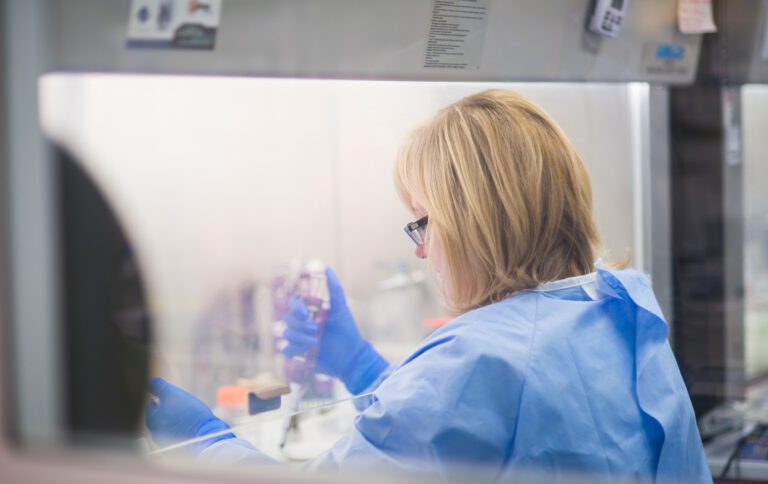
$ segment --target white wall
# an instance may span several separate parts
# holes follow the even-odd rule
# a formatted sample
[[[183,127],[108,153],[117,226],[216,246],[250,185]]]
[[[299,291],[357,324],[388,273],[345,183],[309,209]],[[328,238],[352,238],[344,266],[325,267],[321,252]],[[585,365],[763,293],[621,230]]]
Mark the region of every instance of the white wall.
[[[164,360],[170,376],[183,383],[189,362],[192,326],[214,297],[246,280],[266,281],[276,266],[297,257],[320,257],[338,269],[368,334],[375,338],[404,333],[426,316],[441,316],[433,287],[396,295],[376,292],[377,283],[405,264],[412,270],[425,269],[425,264],[413,257],[413,246],[401,229],[412,217],[399,203],[392,184],[392,159],[406,134],[446,104],[492,84],[277,80],[273,79],[85,75],[51,75],[41,80],[42,118],[45,130],[79,156],[113,203],[134,242],[149,288]],[[628,87],[623,84],[494,84],[520,91],[545,108],[561,125],[587,163],[593,179],[595,213],[610,255],[618,259],[633,246],[632,144]],[[420,335],[419,329],[405,339]]]

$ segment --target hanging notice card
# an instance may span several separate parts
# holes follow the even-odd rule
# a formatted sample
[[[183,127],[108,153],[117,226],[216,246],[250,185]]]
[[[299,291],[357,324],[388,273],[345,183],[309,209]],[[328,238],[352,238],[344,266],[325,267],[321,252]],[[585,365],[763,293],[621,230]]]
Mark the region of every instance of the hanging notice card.
[[[203,49],[210,50],[215,46],[216,35],[220,20],[221,0],[132,0],[127,38],[127,47],[138,48],[146,47],[151,48]]]
[[[678,0],[678,24],[680,32],[687,34],[695,34],[716,32],[717,29],[714,23],[712,5],[712,0]]]
[[[762,46],[761,53],[762,59],[768,61],[768,8],[766,8],[764,13],[763,26],[763,33]]]
[[[463,70],[474,70],[479,69],[486,29],[489,0],[433,0],[425,54],[424,67],[434,69]]]

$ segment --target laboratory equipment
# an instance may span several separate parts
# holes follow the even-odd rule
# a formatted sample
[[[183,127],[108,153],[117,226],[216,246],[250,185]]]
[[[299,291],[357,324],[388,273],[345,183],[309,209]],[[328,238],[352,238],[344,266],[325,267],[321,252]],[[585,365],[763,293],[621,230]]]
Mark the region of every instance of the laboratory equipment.
[[[696,78],[700,36],[681,38],[674,30],[674,2],[654,0],[632,3],[632,15],[624,17],[621,42],[605,42],[592,50],[583,44],[585,13],[593,11],[590,2],[493,2],[488,24],[488,41],[478,71],[425,71],[420,56],[421,32],[429,22],[428,2],[400,1],[382,3],[359,0],[354,11],[356,22],[337,22],[349,7],[333,1],[322,6],[294,0],[271,2],[224,1],[222,31],[214,51],[207,52],[138,51],[124,46],[128,10],[122,5],[97,0],[62,0],[53,4],[41,0],[4,1],[2,18],[8,40],[4,59],[4,136],[2,137],[8,199],[2,233],[9,234],[3,248],[14,247],[2,285],[8,288],[2,306],[8,308],[2,342],[14,350],[3,360],[4,393],[11,396],[1,410],[21,445],[50,440],[53,435],[77,433],[82,421],[71,416],[91,411],[83,403],[121,393],[112,391],[67,397],[68,391],[79,387],[54,383],[80,381],[88,376],[83,366],[70,365],[70,356],[56,356],[60,352],[100,361],[119,356],[106,345],[100,349],[55,319],[57,228],[69,225],[85,212],[67,213],[62,224],[50,217],[57,205],[46,201],[56,185],[56,175],[46,167],[55,167],[60,156],[55,150],[50,157],[35,116],[37,104],[44,111],[52,105],[35,90],[40,73],[62,71],[82,74],[83,86],[59,98],[69,113],[65,122],[71,139],[100,139],[126,153],[126,158],[114,158],[104,146],[76,156],[116,210],[131,245],[135,278],[148,298],[141,311],[123,313],[132,321],[145,320],[155,334],[177,332],[180,341],[187,336],[154,303],[166,304],[168,292],[156,290],[168,281],[151,268],[163,257],[148,257],[157,241],[143,238],[151,231],[169,240],[177,252],[157,251],[165,256],[165,267],[179,272],[188,281],[219,276],[211,266],[192,275],[183,268],[190,260],[210,259],[235,266],[222,253],[245,260],[244,252],[210,236],[198,238],[209,249],[196,252],[186,245],[199,233],[190,234],[184,214],[186,210],[207,223],[207,217],[223,219],[226,212],[242,220],[252,217],[263,226],[290,232],[286,254],[263,240],[263,234],[234,234],[214,223],[206,234],[247,241],[260,252],[281,261],[305,250],[289,243],[310,238],[295,235],[292,225],[264,218],[251,207],[292,207],[271,193],[264,200],[233,196],[230,204],[217,205],[216,187],[226,185],[227,178],[213,174],[234,160],[242,165],[271,166],[266,157],[256,155],[247,161],[197,144],[205,138],[221,144],[238,145],[237,132],[232,126],[248,126],[250,138],[277,137],[258,122],[262,117],[279,126],[279,117],[267,101],[248,103],[246,91],[267,91],[284,106],[295,92],[285,97],[261,85],[240,90],[237,82],[258,81],[247,77],[373,79],[377,89],[387,89],[384,79],[421,80],[426,89],[402,104],[430,110],[431,90],[446,90],[457,81],[513,80],[610,82],[651,82],[652,86],[635,86],[630,97],[644,109],[625,111],[620,84],[601,85],[590,94],[569,92],[573,87],[536,85],[559,119],[578,112],[576,128],[587,127],[592,118],[600,127],[594,139],[586,128],[577,135],[597,173],[610,175],[599,182],[597,210],[611,236],[608,242],[615,255],[633,246],[635,235],[646,242],[645,267],[651,270],[666,316],[673,322],[673,332],[681,347],[677,353],[691,363],[686,365],[694,389],[703,393],[712,391],[713,385],[701,381],[725,367],[715,350],[700,361],[689,361],[697,348],[738,348],[729,333],[697,337],[696,318],[707,322],[707,327],[723,327],[709,315],[720,314],[714,305],[737,307],[717,296],[722,291],[707,291],[703,298],[717,302],[703,308],[702,314],[679,318],[672,308],[684,311],[696,302],[677,300],[677,294],[695,294],[697,281],[723,279],[725,271],[710,269],[718,265],[710,248],[697,245],[702,240],[719,240],[719,217],[707,215],[705,232],[684,225],[674,237],[691,233],[691,241],[681,240],[715,262],[688,271],[679,266],[675,272],[684,282],[672,292],[670,275],[671,231],[664,218],[672,190],[666,175],[684,167],[678,162],[664,164],[669,149],[667,134],[676,124],[668,127],[669,86],[682,86]],[[338,245],[325,244],[323,232],[314,226],[309,230],[322,247],[322,256],[332,260],[338,254],[366,324],[370,287],[389,274],[358,275],[371,269],[365,246],[394,248],[386,257],[396,259],[397,241],[382,235],[380,240],[371,240],[375,224],[347,206],[350,197],[372,222],[399,232],[401,213],[387,211],[387,200],[377,184],[389,176],[381,168],[390,152],[385,148],[403,134],[389,125],[387,107],[398,107],[391,101],[382,110],[364,101],[367,97],[387,98],[373,89],[359,99],[314,94],[321,101],[340,98],[346,108],[335,109],[338,130],[344,134],[351,119],[358,126],[366,125],[366,113],[376,113],[380,137],[358,137],[365,149],[359,149],[347,138],[338,139],[321,130],[292,135],[308,145],[313,138],[333,139],[338,159],[355,159],[365,170],[354,171],[354,163],[338,166],[324,163],[324,156],[311,157],[324,170],[341,174],[337,181],[329,183],[340,195],[333,203],[314,193],[313,217],[323,219],[319,225],[339,228]],[[728,49],[711,49],[725,54],[730,83],[765,82],[766,64],[750,57],[756,35],[750,20],[763,23],[766,2],[729,0],[722,12],[730,19],[718,24],[727,33]],[[175,102],[172,96],[155,98],[142,88],[140,76],[130,76],[136,95],[111,91],[105,78],[87,73],[154,74],[152,89],[161,90],[165,78],[157,74],[185,74],[191,88],[184,89],[184,82],[168,90],[185,91],[184,104]],[[647,67],[644,55],[660,43],[685,46],[685,61],[658,72]],[[131,113],[109,100],[123,97],[144,115],[149,126],[155,118],[159,125],[141,132],[139,124],[114,124],[97,106],[131,120]],[[183,120],[167,118],[167,113],[177,111],[196,119],[184,138],[175,138],[173,153],[151,135],[152,130],[174,139],[174,127],[183,125]],[[192,187],[212,205],[191,204],[171,217],[153,217],[174,211],[163,208],[163,203],[182,200],[184,187]],[[249,115],[245,121],[223,122],[238,115],[232,103],[219,112],[201,100],[210,97],[227,106],[227,93],[236,92]],[[611,212],[631,213],[639,205],[652,210],[636,212],[631,220],[643,220],[650,214],[653,231],[645,231],[642,223],[628,227],[610,218]],[[240,175],[252,185],[263,179],[282,189],[291,185],[276,172]],[[653,128],[637,134],[631,149],[612,149],[615,146],[630,146],[622,128],[630,121]],[[322,174],[296,167],[286,157],[278,160],[293,173],[308,173],[307,179],[326,189]],[[136,178],[113,172],[149,159],[155,171],[149,170]],[[212,169],[202,190],[187,174],[206,163]],[[235,81],[224,88],[208,87],[190,74],[221,76],[217,81]],[[301,116],[290,116],[297,126],[312,115],[314,105],[305,99]],[[3,454],[3,468],[11,475],[25,464]],[[329,220],[318,214],[322,207],[337,206],[342,216]],[[130,148],[141,143],[164,155],[137,154]],[[720,183],[694,188],[716,198]],[[347,183],[364,171],[377,183]],[[697,197],[687,211],[696,213],[709,204]],[[71,338],[63,350],[58,343],[57,328]],[[135,206],[125,194],[149,201],[148,206]],[[26,458],[27,467],[41,467],[42,458]],[[176,159],[185,159],[185,166],[164,169]],[[636,169],[637,185],[623,182],[636,177],[624,173]],[[297,79],[275,81],[277,84],[297,86]],[[638,114],[648,107],[651,118],[641,121]],[[100,411],[120,410],[121,406],[99,405]],[[264,278],[270,266],[258,265],[256,270]],[[738,207],[728,206],[730,217],[738,218]],[[141,190],[156,185],[161,196]],[[558,29],[530,28],[532,25],[556,25]],[[179,182],[162,188],[166,176]],[[58,421],[56,408],[69,403]],[[350,80],[348,92],[363,89]],[[250,153],[272,153],[259,148],[244,150]],[[691,218],[684,208],[676,220]],[[288,142],[279,143],[289,152],[294,147]],[[295,46],[309,46],[305,56]],[[344,111],[351,106],[360,106],[359,112]],[[602,111],[599,96],[610,108]],[[393,24],[398,26],[398,35],[391,35]],[[121,379],[104,378],[118,386]],[[631,168],[628,160],[643,160]],[[268,353],[268,340],[259,353]],[[735,67],[744,66],[746,78]],[[263,187],[252,187],[254,192],[265,192]],[[205,122],[222,125],[221,131]],[[104,135],[125,133],[125,138]],[[131,473],[141,466],[126,466]],[[312,147],[313,156],[324,151]],[[738,282],[738,273],[727,272]],[[181,352],[189,350],[179,341]]]
[[[610,37],[614,37],[618,36],[627,13],[629,0],[595,0],[594,9],[589,22],[590,30],[596,33]]]
[[[281,403],[280,397],[290,393],[290,387],[282,382],[276,382],[270,385],[261,385],[249,388],[248,397],[248,408],[249,414],[253,415],[267,411],[274,410],[280,407]]]
[[[330,296],[326,280],[324,265],[316,260],[308,263],[300,273],[292,291],[287,291],[284,299],[282,293],[278,293],[280,297],[276,301],[276,309],[281,311],[285,309],[284,302],[292,297],[299,297],[306,307],[308,318],[317,325],[317,338],[321,340],[326,319],[330,305]],[[285,359],[285,375],[291,386],[291,392],[287,406],[290,414],[294,413],[298,410],[303,398],[314,388],[323,390],[323,383],[318,381],[315,374],[319,346],[315,346],[306,355],[294,355]],[[295,417],[291,415],[285,418],[279,445],[283,448]]]
[[[270,368],[263,368],[262,347],[269,344],[269,340],[264,333],[259,315],[262,311],[258,302],[260,286],[255,280],[245,280],[240,282],[233,282],[216,289],[197,314],[193,315],[192,336],[191,347],[188,354],[178,355],[178,350],[164,357],[171,358],[170,365],[191,365],[190,378],[176,382],[197,395],[210,398],[218,392],[220,386],[234,385],[239,378],[254,378],[260,373],[269,372]]]

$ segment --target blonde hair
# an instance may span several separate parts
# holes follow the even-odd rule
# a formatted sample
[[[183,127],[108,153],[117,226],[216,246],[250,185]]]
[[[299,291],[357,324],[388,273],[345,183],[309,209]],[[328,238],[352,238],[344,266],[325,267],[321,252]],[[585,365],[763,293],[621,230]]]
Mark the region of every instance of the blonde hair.
[[[517,93],[508,90],[492,89],[465,98],[440,111],[432,121],[414,132],[401,150],[395,167],[395,184],[401,199],[410,207],[416,198],[429,214],[428,245],[439,244],[443,254],[443,273],[447,305],[454,313],[461,313],[500,300],[520,290],[531,288],[545,282],[592,272],[600,240],[592,215],[592,197],[590,179],[583,162],[568,139],[553,120],[540,108]]]

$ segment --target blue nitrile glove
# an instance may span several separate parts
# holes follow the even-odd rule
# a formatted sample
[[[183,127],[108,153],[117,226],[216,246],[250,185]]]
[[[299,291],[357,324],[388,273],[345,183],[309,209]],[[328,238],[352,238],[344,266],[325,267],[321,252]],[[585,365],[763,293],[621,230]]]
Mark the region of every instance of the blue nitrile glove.
[[[149,390],[159,401],[150,400],[147,410],[146,425],[157,445],[164,446],[229,429],[229,425],[215,416],[206,404],[191,394],[167,382],[163,378],[155,377],[149,381]],[[235,438],[234,434],[229,433],[199,442],[190,446],[198,453],[217,441]]]
[[[330,307],[322,334],[317,361],[317,370],[321,373],[339,378],[352,394],[358,394],[370,385],[389,365],[360,334],[347,304],[344,292],[335,273],[329,267],[326,271],[327,282],[330,295]],[[319,326],[310,319],[306,307],[300,298],[295,298],[291,304],[291,308],[285,319],[287,326],[284,336],[289,343],[283,351],[287,357],[307,354],[310,350],[318,345]]]

